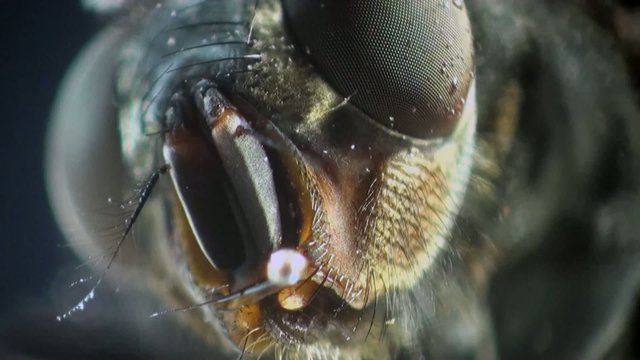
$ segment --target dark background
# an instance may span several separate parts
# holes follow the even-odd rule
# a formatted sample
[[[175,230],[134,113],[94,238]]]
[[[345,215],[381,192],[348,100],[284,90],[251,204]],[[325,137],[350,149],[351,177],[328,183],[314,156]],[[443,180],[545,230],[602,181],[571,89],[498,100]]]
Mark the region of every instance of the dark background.
[[[84,11],[77,0],[52,1],[48,0],[11,0],[3,2],[0,14],[0,110],[4,132],[0,144],[0,159],[2,163],[0,206],[0,223],[2,234],[0,245],[0,316],[5,316],[24,303],[48,290],[62,262],[74,259],[70,249],[60,246],[64,241],[55,223],[47,200],[43,158],[45,137],[49,114],[59,85],[67,68],[83,45],[92,37],[100,26],[100,21],[93,15]]]

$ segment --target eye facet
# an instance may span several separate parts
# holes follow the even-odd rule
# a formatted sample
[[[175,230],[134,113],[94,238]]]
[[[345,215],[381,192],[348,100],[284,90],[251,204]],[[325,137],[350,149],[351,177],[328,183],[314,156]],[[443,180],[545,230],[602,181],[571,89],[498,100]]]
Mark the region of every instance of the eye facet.
[[[290,29],[302,49],[310,56],[311,60],[331,86],[377,122],[406,135],[422,138],[440,137],[450,134],[459,119],[473,75],[473,59],[472,37],[466,9],[462,1],[426,1],[422,0],[402,1],[374,0],[283,0],[283,6]]]

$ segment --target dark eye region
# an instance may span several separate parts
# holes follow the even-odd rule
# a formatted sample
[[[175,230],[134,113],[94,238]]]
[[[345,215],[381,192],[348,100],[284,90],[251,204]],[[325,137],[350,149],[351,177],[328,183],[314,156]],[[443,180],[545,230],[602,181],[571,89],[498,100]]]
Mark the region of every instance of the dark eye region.
[[[283,5],[289,28],[299,48],[303,50],[331,86],[377,122],[406,135],[421,138],[431,138],[449,135],[458,122],[472,78],[473,68],[473,51],[470,25],[462,1],[427,1],[419,0],[399,1],[377,0],[284,0]]]

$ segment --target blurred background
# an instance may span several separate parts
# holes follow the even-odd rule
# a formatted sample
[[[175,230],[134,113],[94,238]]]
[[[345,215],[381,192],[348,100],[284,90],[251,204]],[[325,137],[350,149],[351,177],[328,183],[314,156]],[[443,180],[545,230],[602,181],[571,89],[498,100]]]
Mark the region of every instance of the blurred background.
[[[81,48],[99,28],[99,20],[82,10],[79,1],[17,0],[4,0],[0,14],[0,106],[4,131],[0,145],[0,159],[2,166],[0,201],[0,222],[3,232],[0,243],[0,318],[3,318],[20,304],[41,294],[43,290],[49,288],[61,263],[73,258],[71,249],[60,246],[63,241],[48,205],[43,172],[43,148],[49,113],[58,87],[68,66]]]

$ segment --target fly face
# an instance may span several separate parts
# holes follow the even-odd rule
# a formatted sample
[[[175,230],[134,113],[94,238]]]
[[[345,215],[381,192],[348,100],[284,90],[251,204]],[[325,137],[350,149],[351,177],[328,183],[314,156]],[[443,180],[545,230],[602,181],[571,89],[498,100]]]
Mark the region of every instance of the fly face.
[[[398,4],[386,1],[164,1],[145,8],[144,2],[130,6],[136,21],[103,45],[119,65],[103,77],[117,88],[117,111],[124,177],[147,178],[134,201],[134,209],[112,259],[117,255],[132,225],[136,221],[148,256],[146,261],[121,266],[145,269],[149,287],[172,308],[196,309],[182,315],[187,327],[221,346],[256,355],[267,352],[303,357],[348,358],[390,356],[422,337],[430,275],[436,263],[450,251],[451,232],[470,178],[476,123],[474,65],[470,25],[463,1],[411,1]]]
[[[158,308],[133,306],[132,320],[146,339],[162,319],[181,321],[181,331],[203,339],[207,350],[192,357],[217,357],[216,348],[233,355],[296,358],[609,358],[633,338],[627,320],[634,309],[639,279],[637,255],[638,113],[637,96],[613,38],[582,7],[601,2],[480,1],[296,0],[211,0],[121,1],[115,10],[105,0],[85,2],[120,15],[112,26],[99,35],[74,66],[61,92],[50,133],[48,159],[51,198],[59,220],[75,250],[86,259],[102,254],[108,263],[95,266],[95,286],[63,319],[90,305],[98,285],[114,282],[162,301],[164,310],[147,317]],[[134,180],[146,179],[123,208],[130,209],[114,243],[95,230],[113,225],[113,218],[97,214],[109,199],[124,199]],[[164,350],[166,336],[157,336],[149,358],[177,358]],[[474,55],[468,14],[476,37]]]

